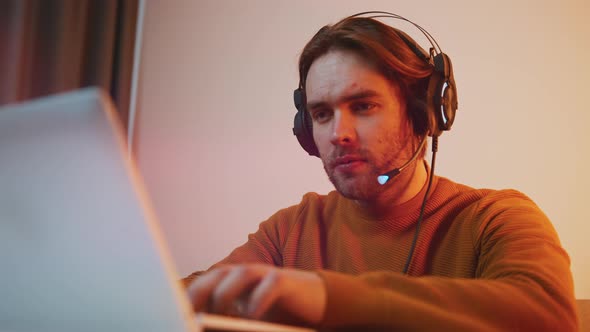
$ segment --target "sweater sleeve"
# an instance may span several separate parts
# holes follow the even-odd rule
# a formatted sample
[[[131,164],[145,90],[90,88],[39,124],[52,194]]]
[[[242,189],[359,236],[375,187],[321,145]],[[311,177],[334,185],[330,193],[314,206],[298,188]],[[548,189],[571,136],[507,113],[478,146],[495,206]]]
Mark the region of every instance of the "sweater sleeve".
[[[448,278],[433,276],[413,277],[394,272],[375,271],[353,276],[323,270],[318,272],[325,282],[327,293],[327,306],[322,325],[327,328],[342,327],[360,327],[364,330],[396,329],[456,331],[577,331],[577,321],[569,257],[560,244],[556,233],[546,216],[529,200],[517,199],[512,196],[508,199],[483,200],[468,217],[477,219],[474,237],[474,249],[479,258],[475,279]]]

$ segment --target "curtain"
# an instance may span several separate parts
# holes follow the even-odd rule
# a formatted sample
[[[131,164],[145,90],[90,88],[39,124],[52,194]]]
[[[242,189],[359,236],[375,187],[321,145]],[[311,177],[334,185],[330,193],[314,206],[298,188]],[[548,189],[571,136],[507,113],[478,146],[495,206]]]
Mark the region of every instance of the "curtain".
[[[129,106],[137,16],[138,0],[0,0],[0,105],[67,91],[89,86],[98,86],[110,93],[125,125],[128,123]]]

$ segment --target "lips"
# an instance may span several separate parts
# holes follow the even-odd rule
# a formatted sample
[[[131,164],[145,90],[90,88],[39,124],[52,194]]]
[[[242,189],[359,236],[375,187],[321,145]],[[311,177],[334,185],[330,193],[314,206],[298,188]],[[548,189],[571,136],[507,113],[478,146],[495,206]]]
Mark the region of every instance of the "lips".
[[[337,157],[332,163],[332,167],[337,170],[346,171],[353,171],[364,164],[367,160],[357,155],[343,155],[345,156]]]

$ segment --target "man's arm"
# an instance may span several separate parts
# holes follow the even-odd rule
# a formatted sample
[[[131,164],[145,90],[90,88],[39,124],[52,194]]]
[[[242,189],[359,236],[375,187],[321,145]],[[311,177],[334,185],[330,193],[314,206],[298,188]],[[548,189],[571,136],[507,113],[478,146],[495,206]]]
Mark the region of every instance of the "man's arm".
[[[492,201],[489,206],[474,208],[470,220],[482,220],[474,235],[474,249],[478,256],[475,279],[429,276],[413,277],[393,272],[368,272],[355,277],[327,271],[318,272],[322,277],[326,286],[327,300],[326,312],[322,323],[326,326],[369,326],[375,323],[393,328],[427,330],[431,329],[442,330],[497,331],[517,330],[522,331],[577,331],[577,321],[569,257],[560,244],[556,232],[547,218],[531,201],[512,198]]]

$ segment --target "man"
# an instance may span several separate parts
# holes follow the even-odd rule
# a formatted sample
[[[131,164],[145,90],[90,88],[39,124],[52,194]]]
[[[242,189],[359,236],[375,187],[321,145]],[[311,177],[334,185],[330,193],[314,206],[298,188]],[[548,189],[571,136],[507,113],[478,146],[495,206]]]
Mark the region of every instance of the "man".
[[[263,223],[247,242],[205,273],[197,272],[184,280],[195,310],[298,323],[322,329],[393,330],[529,330],[572,331],[578,329],[569,260],[549,220],[529,198],[514,190],[500,191],[474,189],[434,175],[425,161],[413,157],[424,156],[424,137],[433,135],[433,146],[442,129],[433,114],[431,78],[441,69],[406,34],[370,18],[354,16],[321,29],[304,48],[300,58],[300,111],[307,119],[313,142],[301,143],[307,151],[321,158],[325,169],[336,190],[326,195],[307,193],[299,204],[279,211]],[[380,176],[396,169],[386,182]],[[452,71],[443,75],[452,83]],[[447,101],[445,107],[457,106]]]

